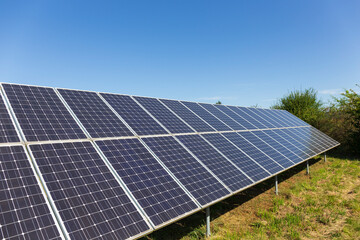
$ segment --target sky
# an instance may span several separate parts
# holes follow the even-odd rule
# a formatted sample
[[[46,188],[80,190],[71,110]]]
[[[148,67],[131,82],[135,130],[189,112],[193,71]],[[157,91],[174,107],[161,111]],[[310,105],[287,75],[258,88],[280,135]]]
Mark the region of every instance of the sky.
[[[232,105],[270,107],[281,97],[292,91],[311,87],[317,90],[320,98],[326,103],[346,89],[359,89],[355,85],[360,83],[360,1],[335,1],[331,0],[303,1],[213,1],[209,0],[133,1],[34,1],[2,0],[0,4],[0,81],[4,82],[118,93],[202,102],[214,103],[219,100],[224,104]]]

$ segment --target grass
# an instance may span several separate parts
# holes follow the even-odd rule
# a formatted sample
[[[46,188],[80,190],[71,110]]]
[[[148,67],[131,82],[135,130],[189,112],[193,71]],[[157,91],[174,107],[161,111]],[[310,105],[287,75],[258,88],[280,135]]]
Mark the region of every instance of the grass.
[[[279,196],[274,196],[274,180],[270,179],[246,190],[211,207],[211,240],[220,239],[343,239],[360,239],[360,161],[327,157],[326,163],[319,158],[311,160],[310,176],[305,174],[305,165],[303,164],[283,173],[279,177]],[[199,212],[155,232],[145,238],[150,240],[171,239],[181,239],[185,240],[196,239],[205,239],[205,212]]]

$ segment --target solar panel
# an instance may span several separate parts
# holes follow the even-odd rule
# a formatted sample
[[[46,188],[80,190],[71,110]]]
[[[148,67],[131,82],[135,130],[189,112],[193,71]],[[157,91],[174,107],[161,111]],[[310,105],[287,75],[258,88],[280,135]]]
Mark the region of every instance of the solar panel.
[[[245,154],[233,144],[225,138],[220,134],[201,134],[207,140],[214,146],[232,162],[245,173],[254,181],[258,181],[267,177],[271,175],[260,166],[260,165]]]
[[[238,134],[251,143],[273,160],[284,168],[287,168],[293,165],[294,163],[288,159],[285,155],[283,155],[276,149],[272,147],[267,142],[253,134],[253,132],[239,132]]]
[[[266,121],[267,121],[268,125],[266,126],[273,128],[280,128],[284,126],[279,122],[279,120],[273,118],[275,117],[270,117],[268,112],[264,111],[264,109],[256,108],[250,108],[248,109],[252,111],[256,114],[262,118]]]
[[[77,139],[86,138],[86,136],[78,125],[52,88],[38,87],[8,84],[2,84],[14,112],[27,141],[65,140],[66,139]]]
[[[201,119],[192,112],[178,101],[161,99],[159,100],[162,102],[174,112],[188,124],[194,129],[198,132],[210,132],[215,131],[215,129]]]
[[[171,136],[166,137],[157,137],[143,138],[144,141],[157,156],[176,177],[196,199],[201,205],[205,205],[220,199],[231,193],[209,172],[183,147]]]
[[[162,127],[147,113],[129,96],[124,95],[108,94],[100,93],[103,97],[112,107],[127,123],[138,135],[148,135],[167,134],[167,131]]]
[[[71,143],[60,143],[50,144],[30,145],[30,148],[42,175],[44,181],[60,216],[71,239],[124,239],[140,235],[149,231],[149,227],[134,205],[124,191],[90,142],[75,142]]]
[[[233,130],[228,126],[226,125],[221,121],[199,105],[199,104],[194,102],[190,102],[182,101],[182,105],[183,104],[192,111],[209,124],[218,131],[226,131]],[[239,124],[233,123],[237,125]]]
[[[257,128],[260,129],[265,129],[267,128],[266,125],[263,124],[263,120],[260,118],[255,114],[247,109],[248,108],[242,107],[234,107],[231,109],[237,113],[237,114],[241,116]]]
[[[236,130],[241,130],[245,129],[244,126],[237,122],[236,121],[225,114],[213,105],[212,104],[208,104],[200,103],[201,107],[202,107],[208,111],[222,121],[233,129]]]
[[[149,112],[164,126],[172,133],[187,133],[194,132],[191,128],[186,125],[183,121],[174,114],[157,99],[153,98],[139,97],[133,97]]]
[[[112,111],[105,103],[95,92],[79,91],[72,90],[58,89],[59,92],[90,135],[94,138],[114,137],[129,136],[133,135],[129,129],[125,125]]]
[[[284,169],[277,163],[265,154],[258,149],[252,144],[240,135],[236,133],[224,133],[222,135],[232,142],[248,155],[254,160],[260,164],[265,169],[271,173],[274,174]]]
[[[236,167],[224,157],[208,143],[199,135],[182,135],[176,137],[199,159],[223,182],[233,191],[239,190],[249,185],[253,182]]]
[[[272,137],[280,143],[289,149],[294,153],[300,157],[304,160],[312,156],[314,154],[307,147],[301,144],[297,144],[299,143],[294,139],[290,137],[286,134],[277,129],[276,130],[268,131],[264,131],[264,132]]]
[[[2,143],[19,142],[20,140],[16,131],[13,123],[10,117],[9,113],[3,100],[2,95],[0,95],[0,143]]]
[[[157,226],[176,218],[198,208],[188,195],[182,189],[149,152],[138,139],[123,139],[119,140],[95,141],[106,157],[132,193],[153,223]]]
[[[55,222],[52,214],[39,185],[23,146],[9,146],[5,147],[0,147],[0,239],[41,239],[45,240],[56,239],[61,239],[60,231]]]
[[[303,160],[303,159],[294,153],[289,149],[287,148],[275,139],[268,135],[263,131],[253,131],[252,133],[254,134],[261,139],[278,151],[281,153],[294,163],[297,163]]]
[[[278,131],[280,131],[288,135],[288,137],[292,138],[296,140],[298,144],[303,145],[309,152],[311,156],[317,155],[316,154],[320,151],[318,147],[319,146],[314,145],[309,142],[306,142],[303,138],[298,136],[294,129],[281,129]]]

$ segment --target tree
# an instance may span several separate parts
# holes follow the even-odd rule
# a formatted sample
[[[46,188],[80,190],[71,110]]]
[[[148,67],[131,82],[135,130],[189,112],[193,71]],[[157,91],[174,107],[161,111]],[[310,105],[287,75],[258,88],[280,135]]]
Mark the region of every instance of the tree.
[[[347,142],[350,153],[356,154],[360,155],[360,94],[356,92],[352,89],[349,89],[342,93],[340,98],[335,98],[335,106],[338,110],[338,111],[344,115],[344,120],[348,126],[346,133],[345,133],[348,138],[348,142]],[[360,88],[357,84],[356,86]]]
[[[214,104],[218,104],[221,105],[222,103],[220,100],[218,101]]]
[[[278,102],[270,108],[276,109],[280,109],[285,110],[293,114],[303,120],[314,126],[318,126],[318,121],[321,117],[322,113],[322,109],[323,103],[318,99],[317,92],[312,88],[302,90],[295,90],[286,95],[278,100]]]

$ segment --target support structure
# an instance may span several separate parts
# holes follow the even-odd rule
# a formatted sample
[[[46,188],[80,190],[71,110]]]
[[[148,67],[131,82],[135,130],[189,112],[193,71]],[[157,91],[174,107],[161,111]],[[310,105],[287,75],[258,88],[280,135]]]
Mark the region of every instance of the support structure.
[[[211,235],[210,230],[210,207],[207,207],[206,210],[206,237],[209,237]]]
[[[276,174],[275,177],[275,195],[278,195],[278,178]]]
[[[326,152],[324,152],[324,162],[326,162]]]
[[[309,175],[310,175],[309,162],[310,161],[306,161],[307,166],[306,167],[306,174]]]

